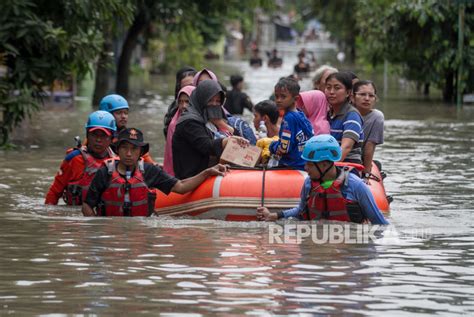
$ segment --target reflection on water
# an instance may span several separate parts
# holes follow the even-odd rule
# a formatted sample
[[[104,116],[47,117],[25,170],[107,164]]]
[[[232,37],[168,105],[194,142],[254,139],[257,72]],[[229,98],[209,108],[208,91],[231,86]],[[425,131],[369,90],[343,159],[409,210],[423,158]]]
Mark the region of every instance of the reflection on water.
[[[119,314],[125,309],[131,313],[172,312],[252,314],[275,313],[287,314],[298,313],[368,313],[377,314],[381,312],[402,313],[468,312],[474,308],[469,301],[473,294],[474,271],[469,267],[474,241],[470,236],[445,237],[441,236],[424,239],[403,239],[395,243],[372,243],[365,245],[337,244],[315,245],[306,240],[301,244],[268,244],[266,224],[229,224],[212,221],[185,221],[149,219],[95,219],[86,221],[71,217],[21,217],[12,215],[5,218],[3,224],[7,229],[0,244],[6,255],[0,262],[2,275],[0,300],[3,304],[2,312],[99,313]],[[36,239],[24,239],[33,235]]]
[[[137,219],[83,219],[78,209],[65,206],[42,206],[44,195],[62,159],[65,146],[73,144],[73,136],[83,133],[83,124],[88,112],[81,110],[67,111],[53,110],[42,112],[25,131],[26,136],[19,150],[0,153],[0,216],[2,227],[0,270],[0,314],[124,314],[170,315],[177,314],[215,315],[316,314],[354,315],[413,315],[417,314],[470,315],[474,312],[474,241],[473,237],[474,210],[472,206],[474,169],[472,132],[474,113],[470,107],[459,113],[441,104],[405,99],[395,92],[379,102],[386,116],[386,143],[376,152],[390,176],[385,181],[387,191],[395,197],[390,218],[392,226],[382,233],[382,238],[365,244],[313,244],[309,238],[301,244],[269,244],[267,223],[235,223],[206,220],[159,218]],[[170,99],[174,84],[171,78],[152,78],[147,82],[135,82],[141,92],[132,102],[130,125],[143,128],[152,146],[151,152],[156,159],[163,154],[162,118]],[[253,71],[244,64],[235,62],[226,67],[215,67],[225,82],[230,73],[238,69],[245,74],[247,91],[254,102],[268,98],[277,78],[290,73],[291,68]],[[306,79],[301,86],[309,88],[310,80]],[[394,237],[385,239],[388,232],[395,233]]]

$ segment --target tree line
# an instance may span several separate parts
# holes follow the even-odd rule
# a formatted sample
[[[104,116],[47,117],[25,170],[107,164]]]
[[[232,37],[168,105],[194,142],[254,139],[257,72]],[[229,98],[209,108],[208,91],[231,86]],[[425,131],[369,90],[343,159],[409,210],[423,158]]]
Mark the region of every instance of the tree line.
[[[173,1],[151,0],[4,0],[0,6],[0,72],[0,94],[0,145],[7,143],[9,132],[26,117],[40,109],[42,91],[56,80],[68,80],[72,78],[79,82],[88,74],[95,74],[94,104],[108,92],[108,76],[113,72],[115,92],[127,96],[132,54],[138,42],[143,42],[148,52],[164,51],[167,55],[154,67],[172,70],[186,64],[199,67],[206,46],[217,41],[225,32],[225,23],[230,20],[239,20],[246,33],[251,33],[254,8],[274,9],[277,0],[177,0]],[[287,4],[294,7],[303,20],[318,18],[354,63],[376,68],[387,60],[399,75],[415,82],[427,92],[432,85],[442,90],[444,101],[453,102],[458,84],[464,92],[474,92],[474,47],[474,2],[467,0],[376,0],[299,0]],[[458,53],[459,7],[464,5],[464,32],[462,36],[463,56]],[[118,43],[115,56],[109,54]]]
[[[417,83],[428,95],[430,85],[440,89],[446,102],[454,102],[458,84],[464,93],[474,91],[474,21],[474,1],[468,0],[376,0],[311,0],[314,15],[318,17],[342,48],[346,51],[352,62],[363,65],[368,65],[374,68],[388,61],[400,76]],[[460,6],[464,6],[464,31],[461,39],[463,48],[462,59],[458,49],[459,12]]]
[[[227,20],[238,19],[248,28],[253,16],[253,9],[258,6],[272,7],[272,0],[229,0],[225,1],[215,0],[61,0],[57,1],[41,0],[4,0],[0,6],[0,67],[5,70],[0,76],[0,110],[3,114],[0,123],[0,145],[7,144],[9,134],[16,125],[39,109],[45,87],[51,86],[55,80],[69,80],[73,78],[79,82],[88,74],[95,74],[94,105],[108,91],[108,75],[113,72],[115,80],[115,91],[127,97],[132,54],[138,42],[144,39],[151,50],[158,45],[167,46],[163,49],[169,53],[163,63],[173,69],[184,64],[194,65],[199,64],[205,46],[218,40],[225,32],[225,24]],[[111,56],[114,47],[119,42],[119,47],[115,56]],[[177,56],[177,52],[183,52]]]

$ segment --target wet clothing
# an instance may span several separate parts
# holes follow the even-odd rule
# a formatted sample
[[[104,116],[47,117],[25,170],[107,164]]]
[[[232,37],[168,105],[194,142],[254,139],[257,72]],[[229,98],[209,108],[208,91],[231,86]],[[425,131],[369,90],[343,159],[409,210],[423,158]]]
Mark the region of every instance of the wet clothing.
[[[181,179],[187,178],[196,175],[210,166],[211,157],[219,158],[223,150],[222,143],[222,139],[215,139],[213,134],[206,126],[208,119],[206,109],[208,101],[217,94],[221,94],[223,102],[224,93],[217,82],[210,80],[206,80],[201,82],[197,88],[192,92],[188,108],[184,111],[178,120],[172,142],[173,164],[175,176]]]
[[[113,200],[109,186],[112,184],[120,184],[124,183],[125,175],[110,173],[108,166],[103,166],[96,174],[90,185],[85,202],[92,208],[99,206],[104,199],[104,194],[107,190],[106,199]],[[147,163],[143,163],[143,173],[136,169],[132,174],[133,177],[138,180],[137,183],[142,182],[147,185],[147,189],[156,188],[166,194],[169,194],[177,182],[178,180],[164,172],[161,168],[155,165]],[[135,203],[136,203],[143,200],[144,191],[141,191],[135,195],[140,198]],[[116,176],[123,178],[123,181],[115,181],[111,182]],[[134,195],[131,195],[131,204],[135,202],[133,201]],[[117,168],[118,160],[113,163]],[[120,197],[123,199],[124,195]],[[117,187],[114,188],[118,191]]]
[[[274,56],[268,60],[268,67],[281,67],[283,62],[282,58],[281,58]]]
[[[85,171],[86,169],[86,157],[97,162],[97,164],[91,164],[93,165],[100,166],[106,160],[115,156],[115,155],[111,149],[107,150],[107,155],[103,158],[96,158],[87,152],[87,148],[84,146],[79,149],[74,149],[68,150],[67,154],[60,167],[60,169],[56,175],[52,184],[49,189],[45,199],[45,204],[56,205],[61,197],[65,196],[67,190],[69,185],[75,184],[82,187],[89,186],[82,181],[86,177],[91,181],[92,177],[86,175]],[[74,190],[71,185],[68,190],[74,191],[73,196],[80,197],[80,202],[76,200],[75,204],[82,204],[82,188],[78,187]]]
[[[341,144],[343,138],[349,138],[355,141],[355,143],[345,159],[345,161],[357,163],[361,164],[361,148],[364,137],[362,126],[363,126],[363,121],[361,116],[357,109],[347,102],[341,108],[338,114],[328,113],[328,120],[330,124],[330,134]]]
[[[343,197],[347,200],[358,203],[360,207],[363,211],[365,216],[369,219],[372,224],[380,224],[385,225],[389,224],[388,222],[378,208],[371,192],[367,185],[357,176],[352,173],[348,173],[348,181],[341,186],[341,192]],[[311,179],[306,177],[301,193],[299,206],[286,210],[281,213],[284,218],[297,217],[305,211],[308,196],[311,190]]]
[[[317,181],[311,181],[311,190],[307,198],[307,208],[300,214],[300,218],[307,220],[318,220],[322,219],[360,223],[365,222],[366,218],[359,204],[346,199],[342,194],[340,189],[348,179],[348,175],[353,168],[354,167],[346,167],[343,169],[338,169],[339,174],[334,181],[328,181],[321,183]]]
[[[304,170],[305,161],[301,157],[304,146],[307,140],[309,140],[313,135],[313,128],[303,112],[299,111],[287,111],[283,117],[279,133],[279,140],[271,143],[270,148],[270,153],[275,154],[279,148],[281,150],[286,154],[282,155],[279,162],[279,166],[285,166],[297,169]]]
[[[99,215],[106,216],[140,216],[144,217],[153,214],[156,196],[155,192],[149,189],[144,180],[143,174],[144,172],[144,163],[141,159],[137,168],[133,174],[128,177],[124,177],[117,171],[115,159],[112,159],[105,162],[110,176],[107,189],[102,193],[101,198],[103,205],[98,211]]]
[[[318,90],[311,90],[311,91],[300,92],[300,100],[296,103],[298,104],[298,108],[302,109],[304,108],[308,118],[312,125],[314,133],[314,135],[326,134],[330,134],[330,126],[327,118],[327,114],[329,109],[329,105],[327,101],[326,97],[324,93]]]
[[[253,105],[248,95],[243,92],[234,89],[227,93],[226,97],[226,101],[224,107],[229,113],[233,115],[237,114],[242,115],[245,107],[251,112],[253,111]]]

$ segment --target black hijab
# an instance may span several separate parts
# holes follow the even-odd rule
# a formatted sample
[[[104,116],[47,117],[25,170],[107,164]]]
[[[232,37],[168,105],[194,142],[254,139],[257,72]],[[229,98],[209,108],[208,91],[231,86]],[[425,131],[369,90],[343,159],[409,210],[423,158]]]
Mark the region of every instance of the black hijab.
[[[225,94],[220,85],[216,81],[210,80],[203,80],[192,93],[190,97],[190,101],[188,106],[178,120],[177,125],[185,121],[190,120],[194,120],[206,124],[208,120],[206,111],[205,110],[209,101],[217,94],[221,94],[221,103],[224,103],[225,98]]]

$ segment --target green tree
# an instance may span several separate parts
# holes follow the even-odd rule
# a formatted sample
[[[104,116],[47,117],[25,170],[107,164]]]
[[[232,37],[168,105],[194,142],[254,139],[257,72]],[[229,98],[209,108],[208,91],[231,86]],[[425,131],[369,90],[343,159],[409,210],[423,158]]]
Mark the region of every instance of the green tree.
[[[358,49],[363,57],[373,65],[379,64],[386,58],[391,64],[399,66],[403,76],[420,84],[428,86],[432,84],[441,89],[445,101],[453,101],[456,89],[456,79],[460,61],[457,56],[458,22],[458,11],[459,1],[445,1],[427,0],[421,1],[399,0],[386,0],[375,3],[368,0],[361,0],[357,10],[357,23],[361,33],[358,43]],[[469,74],[474,67],[474,3],[466,2],[464,42],[464,72],[461,77],[466,84],[465,89],[474,90],[474,83]]]
[[[356,22],[356,10],[361,6],[360,1],[352,0],[313,0],[313,10],[315,15],[321,22],[325,26],[326,30],[330,32],[332,37],[337,43],[340,48],[347,54],[350,62],[355,62],[356,58],[356,39],[359,33],[358,25]],[[369,1],[375,3],[378,1]]]
[[[202,39],[204,46],[216,42],[225,32],[225,23],[231,19],[244,17],[248,18],[254,8],[258,6],[268,7],[272,5],[270,0],[230,0],[226,1],[216,0],[181,0],[171,1],[137,0],[135,15],[133,22],[127,31],[121,51],[117,67],[116,92],[127,97],[129,90],[129,81],[131,57],[140,36],[154,37],[169,40],[174,43],[177,38],[183,39],[183,33],[191,27],[194,29],[191,33],[197,32]],[[156,29],[163,33],[157,36],[146,32],[153,23],[160,25]],[[184,43],[179,43],[179,47],[185,50],[189,48],[194,49]],[[201,38],[193,39],[190,44],[200,44]],[[170,42],[170,48],[177,45]],[[184,35],[184,40],[190,35]]]
[[[204,57],[202,53],[204,50],[204,41],[202,35],[195,29],[191,23],[187,22],[176,24],[176,28],[169,30],[162,24],[155,24],[156,35],[152,35],[148,41],[148,47],[147,52],[152,60],[152,69],[157,70],[163,73],[167,73],[175,70],[187,65],[201,69]]]
[[[55,79],[66,80],[73,78],[81,78],[90,71],[91,63],[95,61],[98,53],[102,50],[102,27],[108,22],[121,17],[126,20],[132,10],[131,6],[120,0],[66,0],[53,2],[46,0],[7,0],[2,2],[2,10],[0,10],[0,62],[6,69],[6,74],[0,78],[0,105],[4,110],[4,121],[1,126],[2,138],[0,144],[7,143],[9,133],[19,122],[39,109],[43,88],[52,84]]]

